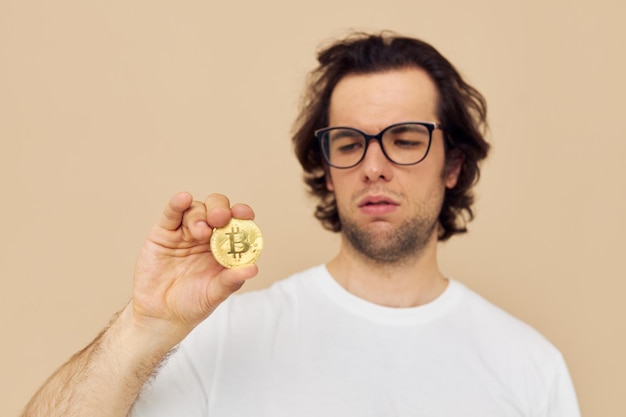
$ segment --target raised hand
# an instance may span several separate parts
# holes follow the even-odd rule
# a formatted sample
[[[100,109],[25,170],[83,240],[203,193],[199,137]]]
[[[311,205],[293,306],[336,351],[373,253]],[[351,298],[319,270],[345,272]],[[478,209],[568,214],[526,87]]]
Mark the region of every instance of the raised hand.
[[[232,269],[224,268],[214,258],[210,249],[210,239],[213,228],[225,226],[232,217],[243,219],[254,219],[254,213],[248,205],[238,204],[231,207],[228,199],[224,195],[212,194],[204,202],[194,201],[189,193],[179,193],[171,198],[157,224],[153,227],[142,248],[135,267],[133,309],[135,319],[147,326],[171,332],[180,339],[205,318],[223,301],[242,286],[246,280],[256,275],[258,268],[254,265]]]

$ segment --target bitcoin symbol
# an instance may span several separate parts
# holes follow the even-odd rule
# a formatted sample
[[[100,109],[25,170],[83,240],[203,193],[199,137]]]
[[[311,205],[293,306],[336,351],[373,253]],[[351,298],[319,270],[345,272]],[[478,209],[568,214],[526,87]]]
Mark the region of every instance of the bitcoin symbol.
[[[232,218],[227,225],[213,230],[210,243],[212,253],[216,261],[227,268],[231,268],[253,264],[259,256],[263,246],[263,239],[260,231],[253,221],[240,219]]]
[[[248,242],[248,235],[246,231],[240,230],[238,226],[236,226],[231,228],[231,233],[224,233],[228,236],[230,244],[230,251],[227,253],[231,255],[236,259],[241,259],[242,254],[248,251],[250,245]]]

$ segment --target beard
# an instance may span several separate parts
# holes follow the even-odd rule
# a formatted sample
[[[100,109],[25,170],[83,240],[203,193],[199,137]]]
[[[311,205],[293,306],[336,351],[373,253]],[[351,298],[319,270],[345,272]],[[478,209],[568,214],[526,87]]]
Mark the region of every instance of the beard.
[[[342,232],[350,246],[371,261],[381,265],[398,265],[413,261],[421,255],[433,239],[433,234],[437,233],[439,228],[439,218],[444,202],[446,185],[444,181],[448,171],[444,165],[440,174],[440,188],[419,204],[416,214],[400,223],[395,229],[385,228],[372,224],[367,227],[360,226],[349,216],[343,215],[340,206],[336,202]],[[361,191],[352,197],[355,202],[367,192],[378,191],[392,196],[400,200],[404,200],[404,196],[385,189]]]
[[[348,242],[356,251],[375,263],[383,265],[396,265],[415,260],[430,243],[434,233],[438,232],[439,222],[438,218],[444,202],[444,192],[445,186],[442,181],[440,192],[436,192],[420,204],[416,214],[406,219],[394,228],[386,228],[382,225],[371,224],[367,227],[360,226],[349,216],[344,216],[339,209],[339,216],[342,227],[342,232]],[[385,192],[394,196],[394,192],[386,191]],[[402,199],[402,195],[397,195],[397,199]],[[360,194],[356,195],[355,199],[359,198]]]
[[[399,264],[419,256],[430,241],[438,225],[437,215],[428,217],[407,219],[394,229],[382,231],[362,228],[349,219],[342,219],[342,231],[347,240],[354,249],[375,263],[384,264]]]

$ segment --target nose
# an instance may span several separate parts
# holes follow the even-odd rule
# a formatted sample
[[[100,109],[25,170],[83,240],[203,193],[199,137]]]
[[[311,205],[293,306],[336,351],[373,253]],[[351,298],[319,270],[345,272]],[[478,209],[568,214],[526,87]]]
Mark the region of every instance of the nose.
[[[365,155],[360,165],[364,180],[368,182],[380,180],[389,181],[392,177],[392,172],[391,161],[389,161],[383,152],[380,142],[375,140],[371,140],[368,145]]]

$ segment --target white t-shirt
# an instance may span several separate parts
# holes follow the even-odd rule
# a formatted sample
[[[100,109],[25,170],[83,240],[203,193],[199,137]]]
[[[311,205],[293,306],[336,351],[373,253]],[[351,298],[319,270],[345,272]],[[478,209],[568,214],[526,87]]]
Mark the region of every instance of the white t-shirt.
[[[164,365],[154,380],[145,387],[133,411],[132,417],[269,416],[273,417],[316,416],[366,417],[371,416],[485,417],[489,416],[576,417],[580,415],[573,386],[561,354],[535,330],[491,304],[458,282],[451,279],[445,292],[431,303],[413,308],[389,308],[370,303],[347,292],[332,278],[324,266],[318,266],[276,283],[269,289],[231,297],[185,339]]]

